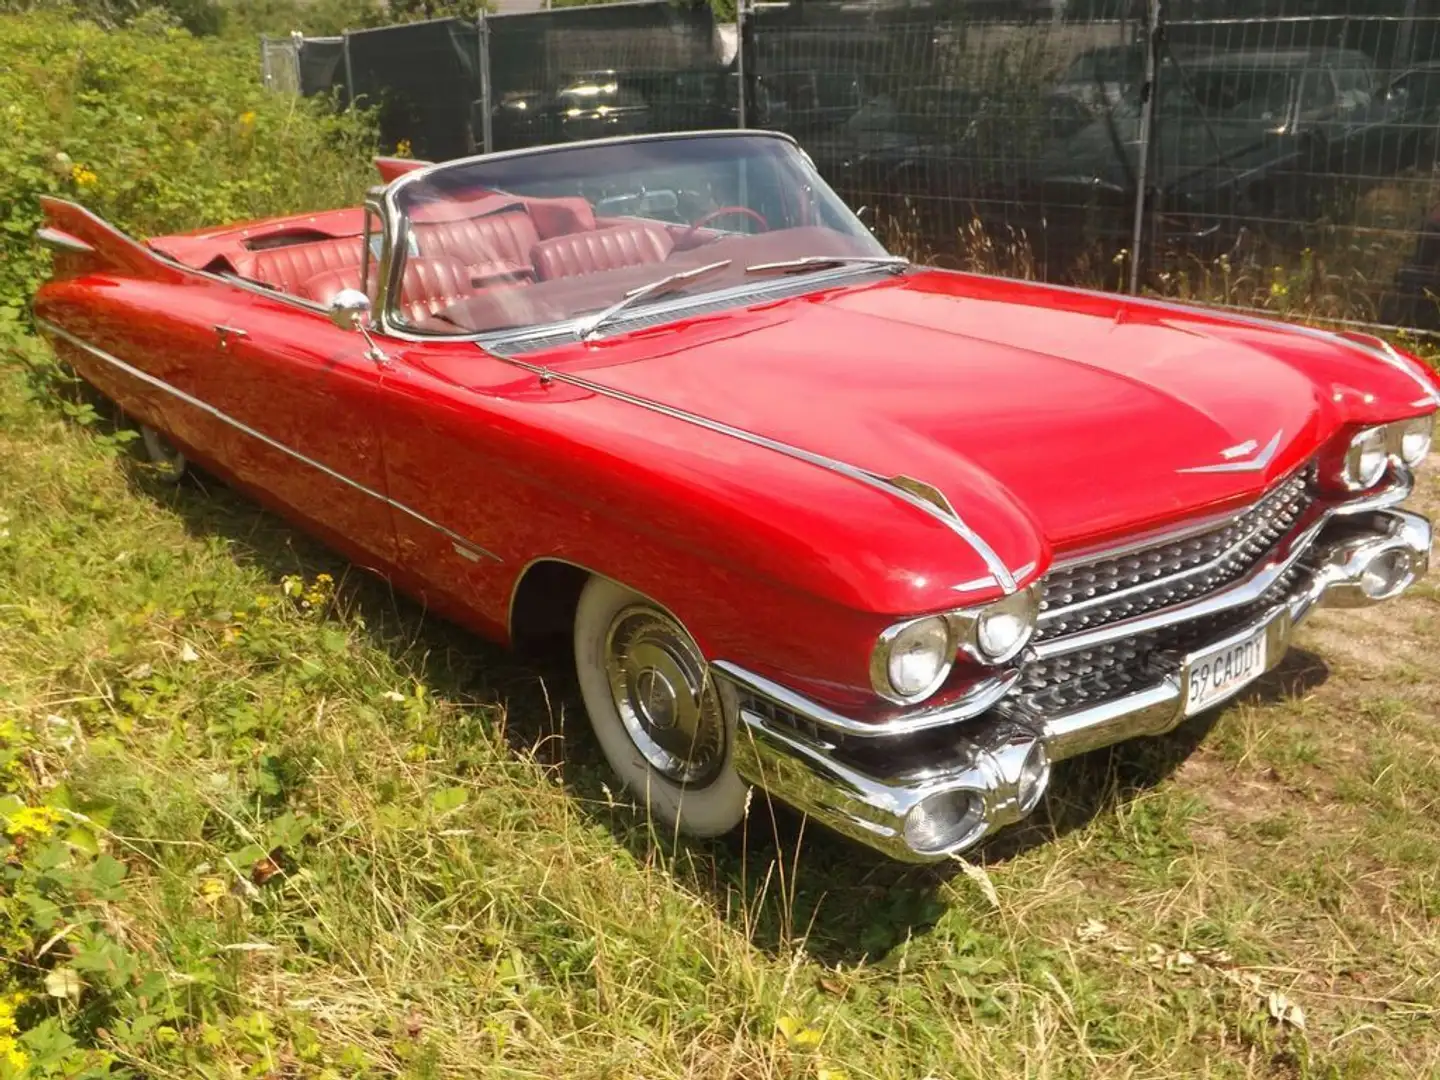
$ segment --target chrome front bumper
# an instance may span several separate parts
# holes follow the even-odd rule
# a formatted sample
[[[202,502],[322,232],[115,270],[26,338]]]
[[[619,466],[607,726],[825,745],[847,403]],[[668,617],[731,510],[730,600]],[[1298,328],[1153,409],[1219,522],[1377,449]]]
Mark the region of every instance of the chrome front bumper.
[[[1427,571],[1433,535],[1428,519],[1403,510],[1381,510],[1353,516],[1320,534],[1297,567],[1296,583],[1260,614],[1220,632],[1183,655],[1167,655],[1156,665],[1154,682],[1124,696],[1070,711],[1038,716],[1003,698],[976,717],[938,729],[922,724],[914,733],[861,740],[848,735],[858,723],[833,724],[834,715],[732,665],[717,665],[717,674],[735,684],[741,702],[735,752],[735,767],[746,780],[840,832],[903,861],[934,861],[970,848],[987,835],[1028,815],[1041,800],[1054,762],[1136,737],[1166,733],[1185,719],[1192,665],[1197,657],[1264,632],[1267,670],[1280,664],[1297,625],[1317,606],[1356,607],[1381,602],[1402,592]],[[1376,590],[1377,572],[1383,567],[1394,586]]]

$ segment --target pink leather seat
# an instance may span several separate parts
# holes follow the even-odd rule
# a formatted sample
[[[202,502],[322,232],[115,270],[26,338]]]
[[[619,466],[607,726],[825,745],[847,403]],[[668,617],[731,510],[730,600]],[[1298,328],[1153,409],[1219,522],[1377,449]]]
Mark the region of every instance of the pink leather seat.
[[[668,231],[661,225],[636,222],[554,237],[537,243],[531,251],[530,258],[539,279],[543,281],[665,261],[675,245]]]
[[[406,260],[401,283],[400,312],[409,324],[416,324],[437,313],[459,300],[474,294],[467,268],[459,259],[442,257],[411,257]]]
[[[240,276],[267,284],[287,293],[296,294],[302,284],[324,271],[352,268],[358,273],[363,253],[363,241],[360,236],[316,241],[248,252],[234,258],[235,269]]]
[[[458,259],[441,257],[412,257],[407,260],[402,280],[399,313],[409,324],[418,324],[459,300],[475,294],[467,268]],[[359,289],[361,285],[357,268],[323,271],[302,283],[295,294],[326,307],[342,289]]]
[[[447,256],[456,258],[468,266],[480,266],[497,262],[529,267],[529,251],[540,239],[535,223],[524,210],[516,209],[481,216],[449,221],[416,224],[416,234],[420,249],[426,256]]]

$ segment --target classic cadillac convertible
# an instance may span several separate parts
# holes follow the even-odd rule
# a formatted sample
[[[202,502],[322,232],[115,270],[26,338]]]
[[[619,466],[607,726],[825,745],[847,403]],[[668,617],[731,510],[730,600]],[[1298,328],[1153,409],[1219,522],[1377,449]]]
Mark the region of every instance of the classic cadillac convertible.
[[[1166,303],[924,268],[887,254],[784,135],[720,131],[583,143],[427,165],[387,161],[365,206],[134,242],[74,204],[50,200],[40,239],[56,250],[53,276],[35,298],[35,317],[64,358],[144,425],[145,445],[174,473],[194,459],[474,632],[512,643],[561,630],[572,639],[581,695],[603,751],[619,777],[662,823],[692,835],[719,835],[741,822],[752,786],[895,858],[929,861],[962,851],[1035,810],[1057,761],[1131,737],[1161,733],[1225,700],[1279,662],[1298,623],[1317,607],[1371,605],[1402,593],[1428,568],[1431,524],[1400,507],[1429,448],[1440,383],[1420,362],[1384,343]]]

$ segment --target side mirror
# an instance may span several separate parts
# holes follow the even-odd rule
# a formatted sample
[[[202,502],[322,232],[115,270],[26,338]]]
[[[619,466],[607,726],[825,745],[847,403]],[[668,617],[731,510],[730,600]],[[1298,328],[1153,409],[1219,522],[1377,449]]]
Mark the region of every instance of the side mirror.
[[[341,329],[348,330],[364,329],[370,321],[371,303],[368,296],[359,290],[346,288],[341,290],[332,298],[328,310],[329,317],[333,324]]]

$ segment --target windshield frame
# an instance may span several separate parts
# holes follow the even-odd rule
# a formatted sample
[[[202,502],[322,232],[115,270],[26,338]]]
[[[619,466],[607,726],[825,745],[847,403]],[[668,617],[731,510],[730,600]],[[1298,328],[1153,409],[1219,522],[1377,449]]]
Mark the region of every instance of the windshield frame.
[[[436,162],[400,175],[385,188],[379,202],[384,233],[378,265],[380,271],[372,318],[375,330],[397,340],[416,343],[471,342],[484,347],[555,335],[585,323],[586,313],[548,323],[451,334],[421,333],[397,322],[394,311],[404,260],[395,256],[408,245],[405,233],[408,221],[397,199],[405,188],[441,171],[508,159],[543,156],[589,147],[684,140],[747,137],[769,138],[789,144],[819,176],[812,158],[792,135],[778,131],[743,128],[730,128],[687,132],[646,133],[514,149]],[[720,290],[665,298],[637,310],[680,317],[686,308],[719,300],[739,299],[762,288],[759,281]],[[854,265],[807,274],[817,289],[833,285],[836,278],[874,272],[876,268]]]

